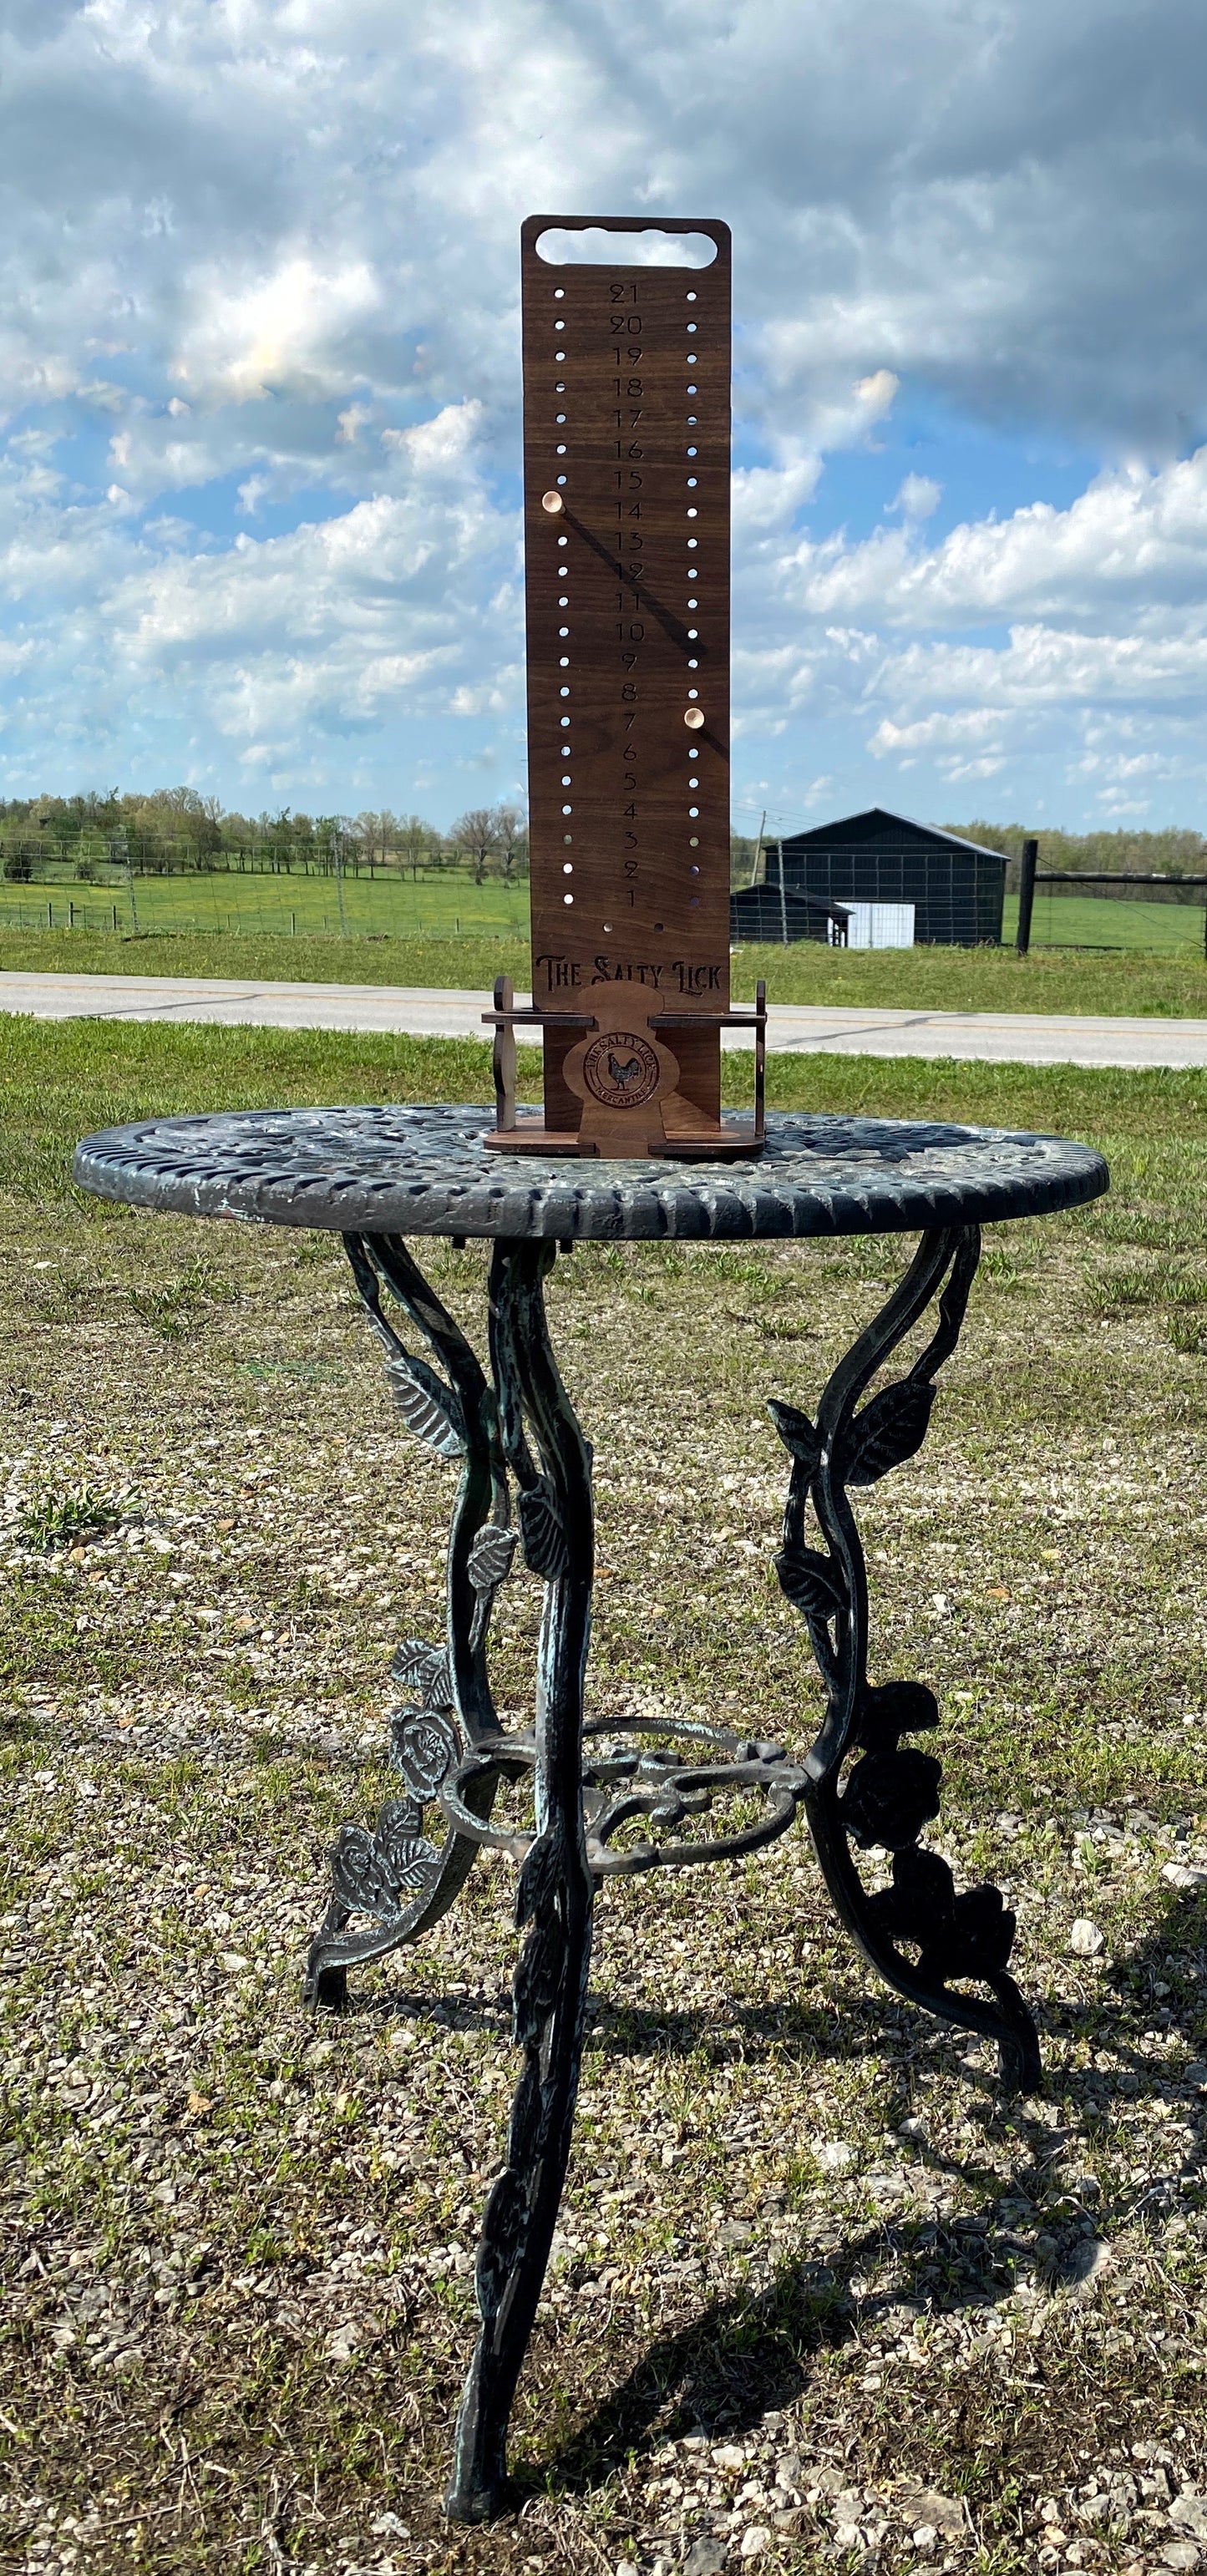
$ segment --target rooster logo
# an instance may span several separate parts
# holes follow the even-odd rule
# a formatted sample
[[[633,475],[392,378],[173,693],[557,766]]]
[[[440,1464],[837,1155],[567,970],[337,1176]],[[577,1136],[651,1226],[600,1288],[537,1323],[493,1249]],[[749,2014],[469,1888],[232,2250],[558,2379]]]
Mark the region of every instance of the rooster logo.
[[[659,1060],[654,1048],[639,1034],[622,1030],[599,1035],[588,1049],[583,1064],[583,1076],[591,1094],[606,1107],[631,1109],[642,1106],[657,1090],[659,1079]]]

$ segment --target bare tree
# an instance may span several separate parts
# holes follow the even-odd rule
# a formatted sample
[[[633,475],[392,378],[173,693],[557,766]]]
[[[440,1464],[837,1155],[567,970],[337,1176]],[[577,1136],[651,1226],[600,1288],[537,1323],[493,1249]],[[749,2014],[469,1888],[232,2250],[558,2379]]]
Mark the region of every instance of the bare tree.
[[[504,880],[509,883],[514,881],[516,867],[527,840],[527,822],[522,808],[503,802],[493,809],[497,845],[502,855]]]
[[[479,885],[484,882],[489,860],[499,849],[497,809],[471,809],[458,818],[451,828],[450,838],[458,846],[466,850],[474,862],[473,881]]]
[[[398,818],[396,832],[396,846],[404,865],[410,868],[413,879],[417,876],[419,863],[429,857],[439,838],[434,828],[415,813]]]

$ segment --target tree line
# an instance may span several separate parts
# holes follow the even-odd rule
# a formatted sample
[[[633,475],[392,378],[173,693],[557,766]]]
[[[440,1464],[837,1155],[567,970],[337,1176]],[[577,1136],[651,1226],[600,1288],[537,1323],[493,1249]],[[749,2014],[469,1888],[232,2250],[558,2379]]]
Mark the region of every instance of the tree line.
[[[75,796],[0,799],[0,868],[9,881],[30,882],[48,862],[67,867],[82,881],[107,879],[114,868],[142,873],[226,871],[233,867],[284,873],[417,874],[443,868],[468,868],[477,884],[494,874],[511,883],[527,870],[527,826],[521,806],[505,803],[465,811],[446,832],[419,816],[386,810],[314,816],[287,808],[250,817],[186,786],[150,792],[90,791]]]
[[[1014,863],[1007,872],[1007,886],[1015,891],[1023,841],[1029,837],[1038,840],[1038,869],[1056,872],[1165,875],[1172,879],[1207,874],[1207,837],[1191,829],[1173,827],[1157,830],[1142,830],[1129,827],[1095,830],[1082,834],[1021,824],[997,825],[979,820],[966,824],[948,823],[940,827],[1005,855]]]

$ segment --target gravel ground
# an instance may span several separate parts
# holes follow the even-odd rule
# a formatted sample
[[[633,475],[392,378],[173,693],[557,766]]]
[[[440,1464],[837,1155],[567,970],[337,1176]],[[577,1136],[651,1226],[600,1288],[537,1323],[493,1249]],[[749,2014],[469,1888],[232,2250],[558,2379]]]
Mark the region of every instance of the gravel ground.
[[[142,1218],[46,1193],[54,1154],[40,1148],[38,1192],[0,1198],[4,1350],[0,1365],[0,1649],[9,1853],[0,1936],[6,2304],[0,2360],[1,2566],[25,2571],[232,2568],[302,2576],[564,2569],[616,2576],[825,2569],[1207,2569],[1202,2143],[1207,2090],[1207,1697],[1201,1576],[1207,1279],[1198,1114],[1164,1129],[1150,1089],[1061,1078],[1061,1106],[1115,1161],[1113,1199],[1068,1220],[998,1231],[922,1456],[859,1501],[874,1585],[878,1676],[928,1680],[943,1707],[943,1848],[962,1882],[991,1874],[1020,1913],[1017,1974],[1040,2008],[1048,2092],[1013,2107],[998,2094],[991,2054],[886,1996],[834,1931],[804,1834],[739,1867],[610,1885],[602,1900],[577,2140],[552,2268],[514,2419],[517,2511],[487,2532],[449,2532],[439,2514],[452,2412],[473,2333],[471,2249],[518,2065],[509,2040],[511,1866],[480,1860],[458,1907],[418,1949],[354,1974],[346,2017],[302,2012],[299,1973],[337,1823],[374,1812],[395,1642],[439,1632],[450,1474],[397,1426],[343,1260],[324,1240]],[[576,1250],[551,1283],[555,1341],[600,1461],[601,1575],[591,1691],[599,1711],[721,1718],[807,1742],[819,1700],[800,1630],[769,1573],[786,1478],[764,1394],[806,1403],[905,1255],[883,1236],[854,1246]],[[539,1591],[521,1576],[499,1595],[494,1632],[500,1702],[527,1711]],[[483,1256],[434,1252],[440,1293],[480,1332]],[[851,1067],[791,1068],[829,1106]],[[877,1105],[892,1111],[895,1067],[876,1066]]]

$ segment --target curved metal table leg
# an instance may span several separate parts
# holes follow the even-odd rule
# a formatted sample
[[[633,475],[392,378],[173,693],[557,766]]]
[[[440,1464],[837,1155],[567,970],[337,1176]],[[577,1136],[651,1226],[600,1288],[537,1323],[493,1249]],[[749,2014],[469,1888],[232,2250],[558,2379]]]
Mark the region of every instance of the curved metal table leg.
[[[928,1232],[897,1289],[833,1374],[822,1395],[815,1423],[793,1407],[773,1401],[770,1410],[793,1464],[777,1571],[782,1589],[805,1619],[828,1699],[825,1721],[805,1764],[810,1780],[804,1803],[826,1882],[838,1912],[865,1956],[892,1987],[942,2018],[997,2040],[1005,2082],[1022,2091],[1037,2090],[1042,2074],[1036,2026],[1007,1968],[1016,1924],[996,1888],[987,1884],[957,1895],[948,1863],[917,1845],[921,1829],[939,1810],[940,1763],[900,1739],[938,1724],[938,1704],[929,1688],[907,1679],[871,1685],[867,1672],[869,1615],[866,1567],[848,1490],[870,1485],[919,1451],[929,1423],[937,1371],[955,1348],[979,1258],[979,1231],[972,1226]],[[870,1382],[937,1294],[940,1314],[930,1341],[908,1372],[860,1404]],[[892,1885],[869,1895],[851,1857],[850,1843],[892,1851]],[[805,1513],[810,1502],[826,1552],[806,1545]],[[987,1986],[992,2002],[957,1989],[953,1979]],[[843,1766],[856,1751],[860,1757],[842,1780]]]
[[[506,2164],[487,2201],[477,2255],[476,2288],[482,2324],[460,2407],[446,2510],[453,2519],[478,2523],[497,2512],[505,2490],[507,2425],[512,2398],[537,2311],[568,2161],[579,2074],[592,1934],[593,1888],[584,1832],[582,1765],[583,1696],[593,1579],[592,1457],[560,1380],[549,1342],[542,1283],[554,1258],[551,1244],[497,1245],[491,1274],[491,1344],[505,1451],[520,1488],[519,1512],[527,1562],[546,1581],[536,1690],[535,1838],[520,1869],[516,1921],[529,1929],[513,1980],[514,2037],[525,2058],[510,2117]],[[525,1437],[525,1422],[536,1446],[535,1462]]]

